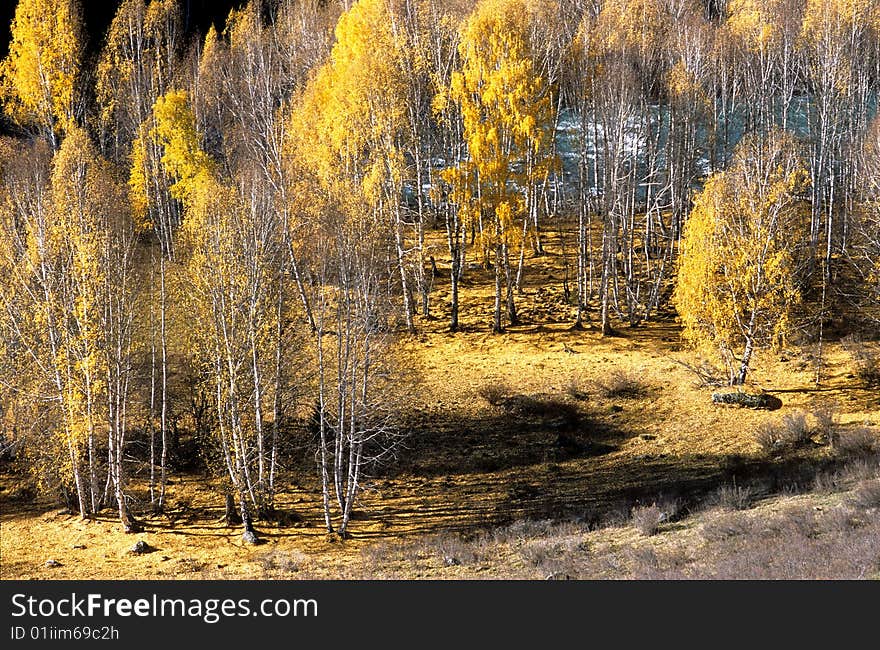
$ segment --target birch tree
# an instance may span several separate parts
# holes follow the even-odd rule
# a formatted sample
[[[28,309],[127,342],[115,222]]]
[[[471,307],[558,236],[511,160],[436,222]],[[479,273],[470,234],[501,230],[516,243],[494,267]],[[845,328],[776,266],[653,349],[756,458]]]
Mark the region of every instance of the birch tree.
[[[550,82],[539,74],[530,25],[541,16],[542,5],[523,0],[483,0],[462,26],[459,53],[460,69],[452,74],[450,86],[439,99],[441,110],[445,101],[454,103],[461,116],[467,158],[444,172],[444,180],[452,189],[451,199],[458,209],[461,221],[479,235],[482,253],[495,270],[495,299],[492,330],[502,332],[502,284],[505,288],[506,319],[511,325],[518,322],[514,297],[515,280],[510,260],[524,241],[539,184],[544,178],[550,159],[555,91]]]
[[[0,90],[5,112],[16,122],[24,127],[33,128],[52,143],[54,149],[59,145],[59,137],[82,117],[83,108],[79,85],[83,51],[83,29],[80,6],[76,0],[19,0],[11,27],[12,35],[8,56],[0,65]]]
[[[255,517],[271,505],[274,488],[272,466],[267,465],[267,421],[278,385],[272,369],[276,367],[281,334],[278,292],[284,289],[278,280],[281,229],[274,213],[249,200],[250,183],[240,185],[222,175],[217,164],[204,150],[187,93],[175,90],[160,98],[154,108],[156,127],[153,135],[164,150],[162,163],[175,182],[170,188],[172,195],[183,202],[184,218],[180,233],[184,254],[182,276],[185,286],[184,307],[199,317],[193,322],[190,347],[197,372],[211,384],[216,415],[216,440],[222,452],[224,470],[239,507],[245,542],[256,543]]]
[[[318,70],[293,108],[287,150],[297,187],[290,195],[297,208],[290,213],[302,217],[297,231],[312,246],[311,273],[316,280],[313,304],[316,316],[313,351],[317,375],[317,403],[314,416],[319,476],[321,480],[326,530],[345,536],[368,464],[390,452],[394,436],[382,394],[383,360],[390,356],[387,340],[389,294],[384,288],[392,278],[382,271],[384,251],[393,251],[403,296],[406,326],[411,329],[413,310],[406,270],[400,199],[406,164],[400,145],[407,132],[405,90],[399,40],[395,40],[393,20],[385,0],[360,0],[341,16],[329,60]]]
[[[124,195],[107,162],[100,159],[84,130],[71,125],[49,169],[39,167],[40,156],[34,151],[28,168],[9,171],[3,236],[4,244],[4,329],[28,370],[14,379],[17,396],[42,401],[46,438],[32,438],[29,443],[63,451],[57,472],[63,486],[75,494],[80,516],[93,516],[106,504],[110,487],[125,531],[130,532],[139,528],[128,511],[126,498],[125,449],[128,427],[129,385],[133,351],[132,326],[137,288],[133,276],[133,230],[124,213]],[[104,444],[109,452],[106,460],[99,455]]]
[[[161,164],[162,150],[150,133],[154,126],[152,108],[157,99],[169,89],[177,64],[182,37],[182,19],[179,8],[174,0],[125,0],[120,6],[110,25],[106,41],[98,60],[96,92],[99,106],[98,122],[105,146],[119,163],[129,168],[129,198],[136,227],[140,233],[151,235],[149,262],[149,297],[146,306],[150,346],[148,430],[150,434],[150,498],[155,510],[162,511],[165,502],[167,469],[170,449],[169,424],[172,414],[169,390],[170,362],[168,323],[169,319],[168,266],[175,260],[174,233],[179,223],[179,205],[169,193],[170,181]]]
[[[791,136],[777,132],[768,137],[752,136],[739,145],[729,168],[712,176],[696,199],[685,229],[673,301],[682,319],[685,337],[693,346],[714,348],[727,367],[731,384],[744,384],[757,348],[781,345],[795,329],[795,312],[802,300],[804,261],[809,259],[808,203],[805,196],[809,186],[808,172]]]

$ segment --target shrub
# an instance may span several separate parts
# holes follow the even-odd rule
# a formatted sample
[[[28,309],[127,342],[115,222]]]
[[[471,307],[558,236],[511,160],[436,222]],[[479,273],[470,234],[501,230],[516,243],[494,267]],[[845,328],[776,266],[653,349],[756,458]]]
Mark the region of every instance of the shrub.
[[[553,521],[548,519],[544,520],[522,519],[513,522],[509,526],[498,528],[494,531],[494,537],[495,541],[500,543],[521,542],[530,537],[535,537],[549,534],[553,526]]]
[[[572,378],[564,385],[563,390],[568,397],[577,401],[583,401],[588,398],[588,394],[581,386],[581,382],[576,378]]]
[[[556,562],[563,553],[559,545],[553,539],[539,539],[531,539],[519,549],[519,554],[525,563],[532,567],[545,570],[545,572],[556,568]]]
[[[854,491],[850,500],[852,505],[858,508],[867,510],[880,507],[880,479],[861,482]]]
[[[784,416],[778,424],[770,423],[761,423],[754,432],[754,438],[765,454],[770,455],[787,449],[800,447],[810,443],[815,432],[809,425],[806,414],[802,412],[796,412]]]
[[[673,500],[662,500],[659,506],[662,514],[662,520],[667,522],[676,520],[682,511],[682,502],[677,499]]]
[[[782,433],[776,425],[771,423],[761,423],[755,431],[754,437],[763,452],[767,455],[771,455],[782,450],[784,446]]]
[[[611,372],[606,379],[597,382],[597,387],[601,395],[607,399],[638,399],[646,396],[648,392],[648,388],[640,379],[625,371],[620,370],[616,370]]]
[[[856,377],[869,387],[880,387],[880,355],[867,347],[858,336],[851,335],[841,340],[844,347],[850,355],[854,364]]]
[[[696,377],[696,384],[701,387],[720,387],[728,384],[728,379],[723,371],[708,361],[703,359],[698,359],[695,363],[691,363],[681,360],[673,359],[673,361],[684,368]]]
[[[806,415],[802,412],[797,412],[783,416],[781,424],[783,444],[793,447],[798,447],[810,442],[812,432],[807,422]]]
[[[785,509],[778,515],[769,521],[767,529],[776,536],[787,536],[792,535],[807,538],[815,537],[818,533],[815,515],[811,509],[798,506],[793,506]]]
[[[842,476],[845,481],[858,481],[880,477],[880,465],[877,458],[864,457],[860,457],[846,463],[841,472]]]
[[[665,520],[665,514],[655,503],[650,506],[638,506],[633,508],[631,514],[633,524],[644,536],[651,536],[657,533],[661,522]]]
[[[813,478],[813,491],[819,493],[832,493],[841,490],[841,477],[839,472],[820,472]]]
[[[510,394],[509,388],[504,383],[490,383],[479,388],[478,394],[492,406],[498,406],[503,404],[507,399]]]
[[[440,533],[433,537],[428,539],[425,543],[429,553],[438,557],[444,566],[473,565],[483,562],[487,552],[487,540],[483,538],[470,539],[461,534],[449,532],[447,533]]]
[[[634,565],[634,569],[637,575],[642,575],[646,574],[653,577],[661,568],[661,561],[655,549],[650,546],[639,546],[631,549],[629,555]]]
[[[749,486],[743,487],[734,484],[729,486],[723,486],[716,491],[714,500],[717,505],[725,509],[732,510],[745,510],[750,508],[754,499],[754,492]]]
[[[851,431],[837,435],[834,448],[839,453],[846,456],[858,457],[871,455],[878,448],[878,442],[876,436],[871,432],[867,426],[861,426]]]
[[[814,436],[821,436],[825,442],[833,446],[837,439],[838,430],[837,415],[837,410],[835,406],[830,404],[825,404],[813,410],[812,415],[816,423],[813,433]]]

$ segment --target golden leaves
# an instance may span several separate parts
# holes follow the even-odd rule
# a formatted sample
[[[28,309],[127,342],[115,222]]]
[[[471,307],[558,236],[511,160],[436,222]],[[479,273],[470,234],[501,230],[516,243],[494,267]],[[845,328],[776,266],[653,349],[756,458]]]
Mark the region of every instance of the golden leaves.
[[[726,24],[731,33],[741,41],[747,49],[754,52],[763,53],[769,52],[775,45],[780,36],[778,24],[772,12],[772,3],[762,2],[758,0],[731,0],[728,6],[728,18]]]
[[[209,183],[215,172],[215,163],[202,149],[194,117],[186,91],[170,91],[156,101],[153,109],[155,121],[155,126],[152,132],[154,138],[163,148],[162,162],[169,174],[176,179],[176,183],[170,188],[171,196],[185,203],[191,199],[202,186]]]
[[[799,197],[810,181],[790,135],[774,133],[763,139],[753,136],[739,146],[729,168],[710,177],[696,198],[685,228],[673,301],[684,324],[684,336],[697,347],[710,345],[721,351],[723,356],[741,353],[747,344],[768,345],[779,342],[789,331],[791,313],[800,301],[800,287],[797,275],[797,261],[809,232],[805,222],[805,208]]]
[[[396,191],[402,181],[404,162],[400,145],[406,125],[407,90],[403,57],[407,56],[392,28],[393,21],[385,0],[359,0],[341,17],[335,31],[337,39],[329,59],[311,79],[291,114],[287,151],[297,164],[315,176],[324,191],[339,197],[342,204],[356,196],[373,208],[389,204],[388,193]]]
[[[525,206],[519,192],[537,181],[546,168],[542,159],[549,156],[553,107],[551,86],[538,72],[536,44],[532,42],[531,21],[536,19],[537,5],[526,0],[483,0],[461,26],[459,47],[460,69],[452,74],[449,87],[441,90],[434,102],[435,109],[448,109],[451,101],[460,111],[469,160],[458,163],[456,172],[446,171],[442,178],[452,186],[452,199],[458,205],[460,219],[467,224],[482,214],[492,215],[498,232],[507,233],[515,217],[522,215]],[[479,205],[471,205],[477,196]]]
[[[625,50],[634,51],[644,58],[652,56],[663,44],[669,21],[662,4],[656,0],[607,0],[602,6],[590,43],[594,54],[600,57],[610,52]]]
[[[74,0],[19,0],[12,26],[12,38],[7,58],[0,65],[0,89],[6,113],[21,125],[35,125],[52,133],[58,128],[65,131],[73,124],[74,118],[76,85],[81,65],[83,30],[78,6]]]
[[[854,69],[862,53],[850,46],[860,41],[859,34],[866,30],[871,21],[871,13],[874,8],[868,0],[807,0],[800,37],[800,47],[810,56],[809,68],[819,87],[825,92],[831,92],[841,95],[846,95],[854,84]]]

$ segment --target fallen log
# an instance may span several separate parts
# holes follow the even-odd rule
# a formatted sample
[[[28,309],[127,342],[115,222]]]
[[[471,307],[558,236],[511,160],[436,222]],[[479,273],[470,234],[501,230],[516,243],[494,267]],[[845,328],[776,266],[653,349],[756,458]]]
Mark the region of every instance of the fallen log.
[[[720,404],[730,404],[748,408],[757,409],[775,410],[781,407],[782,403],[780,399],[774,396],[762,393],[760,394],[753,394],[737,391],[738,392],[718,393],[712,393],[712,399],[713,403]]]

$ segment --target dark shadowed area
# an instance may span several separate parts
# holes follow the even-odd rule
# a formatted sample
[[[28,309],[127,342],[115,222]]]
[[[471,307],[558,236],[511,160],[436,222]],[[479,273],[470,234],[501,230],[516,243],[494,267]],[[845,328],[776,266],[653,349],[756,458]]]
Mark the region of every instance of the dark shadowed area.
[[[231,9],[240,7],[244,2],[233,0],[178,0],[183,8],[186,30],[190,35],[205,34],[212,23],[221,29]],[[102,46],[105,34],[122,0],[80,0],[88,35],[87,47],[89,55],[96,55]],[[0,4],[0,61],[7,56],[11,34],[11,24],[15,14],[17,0],[3,0]],[[8,133],[10,125],[0,113],[0,134]]]
[[[211,24],[222,25],[231,8],[239,8],[242,3],[232,0],[180,0],[183,9],[188,31],[192,33],[205,33]],[[120,0],[80,0],[89,36],[89,48],[94,51],[99,48],[104,35],[120,3]],[[14,15],[17,2],[13,0],[6,0],[0,4],[0,24],[2,28],[0,35],[0,57],[6,57],[10,36],[10,25]]]

